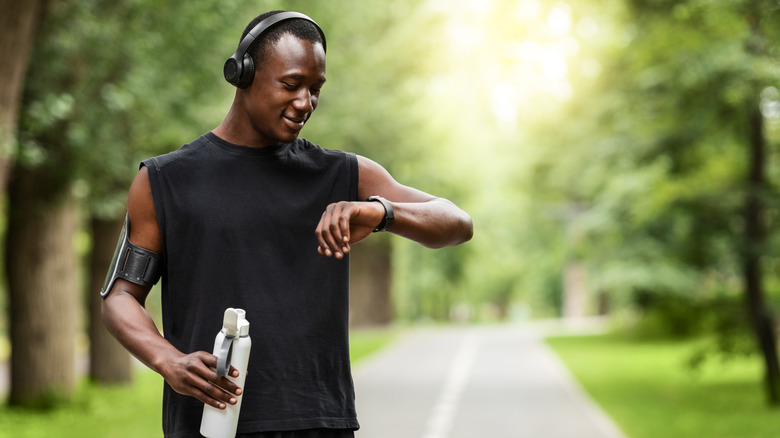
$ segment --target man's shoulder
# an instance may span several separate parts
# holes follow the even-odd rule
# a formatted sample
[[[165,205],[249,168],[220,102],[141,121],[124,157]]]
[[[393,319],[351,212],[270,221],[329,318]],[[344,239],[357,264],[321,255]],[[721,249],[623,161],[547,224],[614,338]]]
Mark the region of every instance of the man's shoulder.
[[[202,150],[207,140],[205,135],[203,135],[183,145],[177,149],[163,154],[148,158],[141,163],[148,167],[150,166],[159,169],[169,164],[169,163],[193,158],[197,151]]]
[[[303,138],[298,138],[293,144],[293,148],[299,152],[329,156],[339,157],[347,155],[354,155],[352,153],[338,149],[324,147],[320,145]]]

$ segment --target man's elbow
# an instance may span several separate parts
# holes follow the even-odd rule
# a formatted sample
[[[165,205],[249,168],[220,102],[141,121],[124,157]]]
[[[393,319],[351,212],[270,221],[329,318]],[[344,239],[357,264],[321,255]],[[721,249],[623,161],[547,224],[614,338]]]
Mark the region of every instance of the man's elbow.
[[[458,237],[459,238],[456,244],[457,245],[468,242],[472,239],[473,235],[473,223],[471,217],[466,213],[464,211],[458,220],[458,225],[457,229],[459,230]]]
[[[110,298],[106,297],[101,300],[101,319],[104,326],[113,336],[115,336],[114,323],[114,318],[116,313],[112,310],[110,302],[105,302]]]
[[[470,216],[463,211],[451,224],[449,227],[441,227],[442,233],[439,238],[433,239],[427,242],[420,242],[426,247],[432,249],[438,249],[450,246],[456,246],[467,242],[471,240],[473,236],[473,224]]]

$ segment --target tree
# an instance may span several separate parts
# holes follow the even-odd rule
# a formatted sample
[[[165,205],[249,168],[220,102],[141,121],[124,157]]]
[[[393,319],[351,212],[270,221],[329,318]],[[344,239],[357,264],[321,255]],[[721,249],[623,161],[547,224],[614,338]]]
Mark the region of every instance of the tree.
[[[49,2],[45,0],[34,0],[21,2],[13,0],[1,0],[0,9],[4,12],[0,18],[0,53],[4,54],[4,61],[0,66],[0,193],[4,193],[11,161],[17,123],[19,106],[29,53],[35,40],[39,22],[44,15]]]
[[[765,165],[767,154],[766,140],[764,126],[764,117],[760,109],[760,96],[765,84],[761,77],[754,82],[752,99],[748,99],[747,114],[748,155],[747,190],[745,205],[745,241],[742,253],[743,261],[745,293],[749,315],[758,345],[761,351],[765,368],[765,380],[767,396],[771,404],[780,406],[780,362],[778,358],[774,319],[768,308],[766,301],[765,282],[760,256],[766,251],[767,241],[765,194],[769,189],[766,179]],[[746,6],[746,17],[750,27],[750,31],[746,46],[751,55],[762,58],[767,56],[765,36],[762,31],[762,17],[767,4],[756,0],[751,0]]]
[[[94,381],[107,384],[124,383],[131,381],[132,375],[130,355],[127,351],[106,329],[102,323],[101,309],[102,297],[97,293],[102,287],[107,269],[112,260],[117,239],[124,221],[118,220],[101,219],[93,216],[90,221],[89,228],[92,239],[92,246],[88,268],[89,278],[86,292],[89,312],[90,370],[90,376]]]
[[[13,255],[6,258],[9,297],[11,354],[11,382],[10,403],[18,405],[44,406],[70,396],[75,384],[74,355],[79,298],[76,293],[76,257],[73,246],[73,239],[77,223],[75,206],[67,182],[46,173],[50,168],[41,169],[37,172],[16,167],[9,189],[9,215],[6,253]]]
[[[690,42],[678,45],[682,51],[664,49],[663,57],[678,61],[676,67],[666,63],[670,77],[657,71],[651,89],[678,106],[669,115],[686,120],[686,124],[666,125],[666,132],[657,132],[653,141],[656,157],[670,157],[669,177],[681,178],[690,183],[701,181],[698,176],[712,172],[714,163],[729,168],[726,178],[720,177],[720,193],[701,188],[690,188],[671,202],[672,210],[682,214],[675,222],[689,221],[688,238],[677,238],[684,246],[676,245],[678,260],[705,275],[730,263],[732,272],[740,273],[748,306],[747,314],[765,366],[765,378],[768,399],[771,404],[780,404],[780,379],[773,320],[766,303],[765,277],[760,260],[767,250],[766,204],[778,195],[766,182],[767,150],[759,99],[762,89],[779,78],[769,67],[777,53],[769,50],[761,28],[772,26],[771,2],[749,1],[717,6],[695,1],[676,4],[673,8],[675,19],[663,26],[658,23],[662,13],[653,2],[634,2],[638,20],[655,29],[675,28],[675,35],[685,32],[678,26],[689,26],[699,34],[685,33]],[[718,246],[724,243],[739,257],[732,258]],[[741,218],[742,227],[735,233],[733,222]],[[663,63],[655,53],[647,61]],[[721,160],[732,156],[730,166]],[[674,75],[680,75],[677,83],[671,80]],[[700,39],[706,36],[712,39],[706,43]],[[718,197],[722,198],[720,203],[712,202]],[[712,93],[719,88],[725,92]],[[671,94],[680,95],[675,100]]]
[[[60,134],[72,116],[72,97],[66,93],[37,95],[48,90],[35,87],[38,81],[52,79],[51,74],[57,69],[32,69],[25,84],[20,122],[19,149],[9,183],[9,206],[6,250],[6,264],[10,308],[11,368],[11,404],[44,405],[60,398],[67,398],[75,387],[74,346],[79,304],[76,282],[77,264],[72,241],[77,227],[76,205],[71,189],[73,157],[66,138]],[[34,50],[36,59],[48,59],[47,49],[52,51],[51,40],[44,32],[39,38]],[[74,80],[73,75],[64,75],[55,82],[66,86]],[[42,26],[48,32],[50,27]]]
[[[761,266],[769,253],[778,190],[765,177],[777,173],[768,156],[770,149],[763,124],[767,117],[759,112],[759,95],[780,78],[773,66],[779,53],[765,32],[776,32],[777,27],[772,2],[730,2],[635,0],[626,5],[622,44],[606,59],[597,92],[569,103],[567,117],[577,129],[554,134],[549,140],[557,155],[539,163],[537,170],[559,196],[588,206],[582,218],[585,234],[580,250],[591,269],[591,287],[633,297],[633,304],[648,312],[666,312],[666,327],[685,335],[707,324],[696,306],[718,309],[714,323],[706,327],[731,337],[752,332],[764,361],[769,401],[777,403],[777,356],[766,284],[771,280]],[[741,317],[733,315],[732,307],[715,305],[720,301],[734,302],[741,294],[749,305]],[[734,341],[721,338],[719,344],[733,349]]]

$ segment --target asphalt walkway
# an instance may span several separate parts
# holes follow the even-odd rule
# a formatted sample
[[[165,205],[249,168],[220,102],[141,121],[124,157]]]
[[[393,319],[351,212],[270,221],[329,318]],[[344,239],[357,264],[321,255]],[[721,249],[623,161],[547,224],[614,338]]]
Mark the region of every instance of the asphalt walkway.
[[[357,366],[354,373],[360,429],[355,436],[363,438],[625,438],[622,432],[584,392],[555,354],[543,341],[543,336],[553,330],[566,329],[558,324],[425,329],[409,332],[393,345]]]

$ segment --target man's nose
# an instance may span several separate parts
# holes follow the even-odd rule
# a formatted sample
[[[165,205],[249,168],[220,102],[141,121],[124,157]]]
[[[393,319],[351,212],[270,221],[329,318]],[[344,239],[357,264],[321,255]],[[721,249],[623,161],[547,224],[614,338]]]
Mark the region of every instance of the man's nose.
[[[316,96],[312,94],[309,90],[304,90],[295,97],[297,98],[293,101],[293,105],[296,110],[304,112],[309,112],[313,111],[316,106]]]

